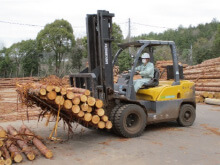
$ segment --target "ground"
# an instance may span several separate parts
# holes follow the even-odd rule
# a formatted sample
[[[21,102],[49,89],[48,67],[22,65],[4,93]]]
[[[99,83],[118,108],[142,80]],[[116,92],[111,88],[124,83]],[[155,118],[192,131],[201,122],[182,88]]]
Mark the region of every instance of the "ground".
[[[68,139],[67,133],[63,128],[62,122],[59,123],[58,132],[58,136],[64,140],[62,143],[58,142],[53,142],[46,140],[53,128],[54,122],[51,122],[48,127],[45,127],[45,121],[36,122],[36,120],[24,121],[25,124],[29,127],[37,134],[44,138],[47,146],[53,151],[54,157],[50,160],[39,155],[35,160],[31,162],[25,159],[22,164],[27,165],[29,164],[36,165],[40,164],[45,165],[51,164],[56,165],[63,164],[61,165],[78,164],[98,164],[144,164],[142,165],[150,164],[154,165],[167,164],[174,164],[181,165],[185,164],[204,165],[216,165],[220,164],[220,122],[219,118],[220,112],[220,106],[216,106],[203,104],[197,104],[197,116],[194,125],[190,127],[181,127],[175,122],[161,123],[147,126],[142,136],[130,139],[121,138],[109,132],[88,129],[78,125],[73,124],[74,130],[74,134]],[[0,122],[0,125],[6,128],[10,124],[17,128],[19,128],[23,121],[17,120],[18,121]]]

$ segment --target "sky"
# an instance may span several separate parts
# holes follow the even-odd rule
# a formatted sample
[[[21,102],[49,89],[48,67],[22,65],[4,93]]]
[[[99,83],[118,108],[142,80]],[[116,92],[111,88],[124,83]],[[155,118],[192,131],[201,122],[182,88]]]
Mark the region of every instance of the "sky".
[[[128,20],[130,17],[131,23],[131,36],[135,36],[152,32],[158,33],[167,30],[168,28],[177,29],[181,24],[183,27],[196,26],[201,23],[209,23],[215,18],[220,21],[220,0],[156,0],[152,1],[146,0],[108,0],[110,1],[102,0],[76,0],[78,1],[70,0],[0,0],[0,48],[4,46],[9,47],[14,43],[22,41],[22,40],[35,39],[39,31],[43,29],[46,24],[51,23],[57,19],[64,19],[71,23],[73,28],[75,37],[78,38],[86,36],[86,14],[96,14],[98,10],[105,10],[115,14],[112,21],[121,26],[124,37],[126,37],[128,33]]]

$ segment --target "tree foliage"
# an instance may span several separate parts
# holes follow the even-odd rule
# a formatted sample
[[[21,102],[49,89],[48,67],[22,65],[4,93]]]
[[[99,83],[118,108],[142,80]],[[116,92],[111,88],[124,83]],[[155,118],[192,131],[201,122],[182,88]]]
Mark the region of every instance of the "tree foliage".
[[[62,19],[60,20],[55,20],[53,23],[49,24],[46,25],[43,30],[40,31],[37,36],[38,49],[45,52],[53,52],[55,57],[55,71],[58,76],[59,74],[62,60],[64,60],[64,56],[68,54],[72,50],[74,45],[75,45],[75,39],[73,34],[73,30],[71,24],[67,21]]]

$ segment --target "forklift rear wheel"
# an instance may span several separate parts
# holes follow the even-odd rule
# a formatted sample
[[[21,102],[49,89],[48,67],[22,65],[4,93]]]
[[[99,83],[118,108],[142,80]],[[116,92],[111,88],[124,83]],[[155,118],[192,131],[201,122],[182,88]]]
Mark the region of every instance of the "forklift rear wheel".
[[[130,138],[140,136],[144,130],[146,126],[146,115],[143,109],[139,106],[135,104],[126,104],[128,105],[121,106],[118,110],[115,115],[114,121],[115,127],[117,131],[118,134],[124,137]]]
[[[177,120],[180,125],[185,127],[190,126],[194,123],[196,116],[195,108],[192,105],[188,104],[183,104],[180,109],[180,111],[179,115],[178,120]]]

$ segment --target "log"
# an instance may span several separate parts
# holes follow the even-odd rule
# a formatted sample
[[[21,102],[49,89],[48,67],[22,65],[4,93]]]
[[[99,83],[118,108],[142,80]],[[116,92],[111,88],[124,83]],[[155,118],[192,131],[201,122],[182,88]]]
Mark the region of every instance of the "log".
[[[198,87],[220,87],[220,82],[207,82],[203,83],[196,83],[195,86]]]
[[[66,88],[61,88],[61,92],[60,90],[61,95],[66,95],[67,91]]]
[[[220,74],[214,74],[212,75],[187,75],[186,74],[185,79],[189,80],[194,79],[219,79],[220,78]]]
[[[71,91],[75,93],[79,93],[87,96],[90,96],[91,92],[89,90],[81,88],[73,87],[69,88],[66,89],[69,91]]]
[[[91,113],[93,110],[94,109],[90,106],[88,106],[88,108],[87,112]]]
[[[51,92],[54,88],[55,87],[51,85],[47,85],[46,88],[47,92]]]
[[[47,98],[50,100],[55,100],[55,99],[57,95],[58,94],[54,91],[49,91],[51,92],[47,93]]]
[[[80,98],[78,97],[74,97],[72,100],[73,104],[75,105],[79,105],[80,103]]]
[[[92,120],[92,114],[90,113],[86,113],[84,116],[84,120],[88,122]]]
[[[11,140],[7,140],[6,143],[6,145],[11,154],[12,159],[17,163],[21,162],[23,159],[22,155],[20,153],[19,149],[15,146]]]
[[[105,127],[105,122],[101,121],[99,121],[98,124],[98,128],[100,129],[104,129]]]
[[[74,93],[70,91],[67,91],[66,97],[71,100],[74,98]]]
[[[94,124],[98,124],[100,120],[100,117],[97,115],[93,115],[92,118],[92,123]]]
[[[53,155],[52,151],[47,148],[39,139],[35,137],[34,133],[29,130],[25,125],[22,125],[21,130],[21,132],[23,132],[28,135],[32,135],[28,137],[30,138],[29,139],[33,141],[33,143],[36,147],[45,157],[49,159],[53,157]]]
[[[85,115],[84,111],[80,110],[80,112],[76,115],[79,115],[77,116],[81,118]]]
[[[98,109],[103,107],[103,101],[98,99],[97,98],[96,103],[95,105]]]
[[[0,165],[4,165],[5,164],[5,160],[4,159],[0,159]],[[1,157],[0,156],[0,158],[1,158]]]
[[[81,103],[82,102],[86,102],[88,98],[87,97],[86,95],[81,95],[80,98]]]
[[[216,92],[220,92],[220,88],[212,87],[195,87],[195,90],[200,91],[205,91]]]
[[[95,111],[97,115],[101,117],[101,115],[102,117],[105,113],[104,109],[100,108],[98,109],[95,110]]]
[[[3,140],[0,140],[0,146],[1,148],[4,144]]]
[[[107,121],[106,124],[106,129],[111,129],[112,127],[113,126],[111,121]]]
[[[88,97],[87,102],[89,106],[94,106],[96,102],[96,101],[94,97]]]
[[[6,138],[7,136],[7,132],[3,129],[4,128],[0,126],[0,138]]]
[[[61,90],[61,88],[57,86],[55,86],[55,90],[54,88],[55,92],[59,93]]]
[[[64,97],[62,96],[56,96],[55,103],[58,105],[63,105],[65,100],[64,101]]]
[[[33,151],[32,151],[33,149],[29,146],[28,146],[27,142],[26,142],[23,140],[21,140],[23,138],[20,136],[18,136],[18,133],[16,129],[10,125],[7,127],[7,129],[9,134],[10,134],[20,139],[20,140],[16,140],[16,141],[18,145],[22,150],[25,154],[29,160],[33,160],[35,159],[35,155]]]
[[[79,105],[73,105],[72,107],[72,111],[74,114],[78,114],[80,112],[80,108]]]
[[[40,92],[40,95],[45,96],[47,92],[46,93],[46,89],[42,88],[41,88],[39,92]]]
[[[5,165],[11,165],[12,163],[11,157],[9,153],[9,152],[5,146],[4,144],[1,148],[2,154],[3,158],[4,156],[5,161]]]
[[[102,121],[107,122],[108,120],[108,116],[104,115],[101,117],[101,119]]]
[[[65,100],[64,103],[64,108],[67,109],[67,110],[72,108],[72,101],[70,100]]]
[[[86,111],[87,112],[89,108],[89,105],[86,103],[82,103],[84,104],[80,104],[82,105],[80,106],[82,111]]]
[[[220,105],[220,99],[217,99],[205,98],[205,103],[215,105]]]

